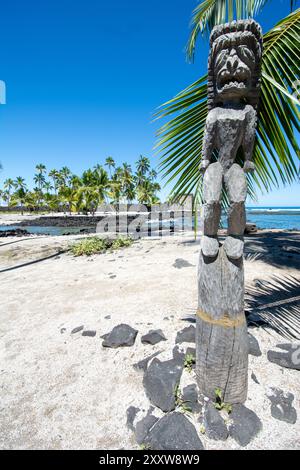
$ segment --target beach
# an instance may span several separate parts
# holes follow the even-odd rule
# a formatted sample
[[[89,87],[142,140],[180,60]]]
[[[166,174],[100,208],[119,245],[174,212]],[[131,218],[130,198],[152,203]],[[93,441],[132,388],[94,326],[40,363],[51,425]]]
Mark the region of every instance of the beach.
[[[131,427],[128,423],[128,408],[137,408],[135,422],[147,414],[150,404],[143,385],[143,373],[133,365],[156,352],[160,360],[171,359],[177,332],[189,325],[185,317],[194,315],[197,308],[197,262],[199,254],[199,242],[189,235],[137,240],[128,248],[87,257],[74,257],[65,251],[72,240],[84,237],[71,235],[56,237],[9,237],[2,239],[0,248],[1,294],[1,357],[2,411],[0,430],[0,447],[8,449],[139,449]],[[267,360],[267,351],[276,349],[276,344],[290,342],[272,330],[250,328],[251,334],[258,340],[262,355],[258,357],[249,355],[249,390],[246,405],[258,415],[263,424],[262,431],[244,448],[255,449],[300,449],[300,402],[299,371],[281,367]],[[273,275],[299,277],[300,255],[283,248],[287,246],[300,247],[300,232],[271,231],[246,237],[245,266],[246,285],[252,285],[258,280],[271,279]],[[273,418],[270,411],[270,401],[267,394],[270,387],[276,387],[294,395],[293,406],[299,415],[296,423],[292,424]],[[101,336],[111,331],[114,326],[126,323],[138,331],[134,346],[114,349],[103,347]],[[239,444],[230,437],[224,442],[211,440],[200,433],[201,441],[206,449],[239,449]],[[168,340],[155,345],[141,344],[141,336],[151,329],[161,329]],[[195,380],[193,375],[184,370],[182,377],[183,385]],[[82,331],[96,331],[95,336],[83,336]],[[183,351],[192,344],[183,343],[178,346]],[[154,413],[158,418],[164,413],[156,407]],[[192,421],[199,433],[199,425],[192,416]],[[81,326],[83,330],[71,333],[76,328]]]

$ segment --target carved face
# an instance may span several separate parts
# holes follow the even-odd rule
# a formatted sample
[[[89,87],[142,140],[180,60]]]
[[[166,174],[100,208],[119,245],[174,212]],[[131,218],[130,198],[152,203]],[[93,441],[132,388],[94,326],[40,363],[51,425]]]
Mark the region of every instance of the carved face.
[[[246,98],[251,89],[253,72],[255,68],[256,60],[255,54],[252,45],[253,41],[249,40],[251,38],[244,38],[234,33],[232,33],[222,37],[216,46],[217,51],[215,57],[214,69],[215,85],[215,91],[218,100],[223,101]]]

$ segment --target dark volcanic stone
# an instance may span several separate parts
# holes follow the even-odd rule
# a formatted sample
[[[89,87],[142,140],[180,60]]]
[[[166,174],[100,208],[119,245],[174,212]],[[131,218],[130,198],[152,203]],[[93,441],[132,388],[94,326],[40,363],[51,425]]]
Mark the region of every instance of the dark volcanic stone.
[[[181,413],[174,412],[166,415],[159,420],[151,429],[146,439],[145,443],[149,445],[151,450],[203,450],[204,448],[193,424]]]
[[[251,379],[257,384],[259,384],[260,383],[257,378],[255,374],[252,372],[251,375]]]
[[[84,325],[80,325],[82,326],[75,327],[71,332],[71,334],[74,334],[81,331],[82,329],[83,331]]]
[[[275,351],[269,350],[267,354],[268,361],[278,364],[280,366],[297,370],[300,370],[300,344],[285,343],[283,344],[279,344],[275,346],[287,352]]]
[[[32,235],[27,230],[16,228],[18,229],[9,229],[1,231],[0,232],[0,237],[19,236],[17,237],[28,235]]]
[[[234,405],[230,417],[233,422],[230,426],[229,429],[230,436],[232,437],[243,447],[250,443],[255,436],[261,431],[262,427],[262,422],[254,412],[243,405]]]
[[[193,325],[189,325],[191,326],[185,328],[178,332],[176,338],[175,342],[177,343],[188,342],[195,342],[195,332],[196,330],[194,326]]]
[[[192,323],[196,323],[196,315],[194,314],[190,315],[186,315],[182,317],[181,318],[182,321],[186,321]]]
[[[86,330],[82,332],[82,336],[87,336],[92,337],[96,336],[96,331],[94,330]]]
[[[151,414],[153,413],[154,407],[150,407],[148,411],[146,416],[140,421],[136,424],[135,431],[135,437],[138,444],[143,444],[145,441],[148,434],[153,425],[160,419]]]
[[[249,354],[258,357],[262,355],[259,344],[257,340],[252,334],[248,333],[249,347]]]
[[[154,345],[160,342],[161,341],[166,341],[167,338],[165,336],[161,329],[156,329],[158,330],[151,330],[146,334],[142,336],[141,341],[144,344],[149,344]]]
[[[165,412],[175,410],[175,389],[179,382],[182,373],[183,365],[179,365],[177,359],[171,359],[171,360],[162,362],[155,357],[145,372],[143,380],[143,383],[147,396],[152,404],[160,408]]]
[[[176,363],[178,366],[182,367],[184,366],[185,356],[186,356],[184,352],[180,350],[178,346],[175,346],[173,349],[172,354],[173,352],[173,358]]]
[[[291,424],[295,424],[297,420],[297,414],[296,409],[291,405],[294,399],[294,395],[288,392],[286,393],[282,390],[275,387],[272,387],[270,391],[267,396],[271,402],[271,413],[272,417],[281,421],[284,421]]]
[[[194,384],[192,384],[187,386],[183,389],[182,396],[185,405],[190,408],[193,413],[199,413],[201,410],[200,403],[199,405],[198,399],[197,386]]]
[[[127,410],[126,412],[127,416],[127,420],[126,424],[128,428],[132,431],[134,431],[134,428],[133,423],[136,415],[140,410],[140,409],[133,406],[130,406]]]
[[[213,403],[209,402],[206,406],[204,411],[203,422],[205,429],[205,433],[208,438],[215,440],[221,440],[225,441],[228,438],[229,432],[222,417],[213,404]]]
[[[134,329],[128,325],[124,324],[121,324],[113,328],[113,329],[109,334],[105,335],[104,334],[105,338],[102,344],[103,347],[115,348],[127,346],[128,347],[133,345],[135,341],[138,331]]]
[[[147,369],[148,365],[148,364],[151,360],[152,359],[161,353],[161,351],[158,351],[142,360],[134,364],[133,365],[134,369],[138,370],[142,370],[144,371]]]

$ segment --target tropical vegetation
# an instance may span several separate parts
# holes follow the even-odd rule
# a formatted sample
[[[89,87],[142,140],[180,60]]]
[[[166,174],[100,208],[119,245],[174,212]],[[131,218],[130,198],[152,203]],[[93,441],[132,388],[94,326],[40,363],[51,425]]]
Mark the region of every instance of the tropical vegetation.
[[[151,168],[150,161],[147,157],[140,155],[134,170],[127,162],[118,167],[112,157],[107,157],[103,166],[99,164],[84,171],[81,176],[74,174],[66,165],[60,170],[52,169],[48,172],[44,164],[36,165],[33,179],[34,185],[33,189],[29,189],[25,179],[20,176],[14,179],[8,177],[0,190],[0,196],[3,203],[10,208],[18,206],[22,210],[41,210],[90,213],[94,214],[98,206],[104,203],[109,203],[117,206],[121,203],[130,203],[137,201],[142,204],[154,204],[159,202],[157,194],[160,189],[160,184],[156,181],[157,175],[155,170]]]
[[[281,18],[273,28],[263,34],[264,46],[262,68],[261,99],[259,109],[259,120],[254,151],[255,173],[247,175],[249,196],[255,199],[257,187],[262,191],[268,191],[282,183],[289,184],[299,179],[300,152],[296,134],[300,129],[299,120],[300,72],[300,9],[294,10],[297,1],[290,1],[291,12],[286,18]],[[160,169],[168,184],[172,184],[171,195],[173,199],[186,194],[195,194],[194,202],[201,203],[201,193],[202,177],[199,171],[205,123],[207,114],[207,76],[204,75],[172,99],[161,106],[156,114],[157,118],[172,118],[159,129],[157,147],[161,156]],[[191,33],[187,46],[187,58],[193,61],[199,36],[207,37],[209,32],[215,25],[236,19],[256,18],[266,4],[273,1],[276,12],[276,0],[202,0],[193,12]]]
[[[133,243],[133,239],[124,237],[119,237],[115,239],[101,238],[94,236],[92,237],[88,237],[81,240],[70,245],[69,249],[71,253],[75,256],[84,256],[82,255],[90,256],[94,254],[102,253],[108,250],[112,251],[129,246]]]

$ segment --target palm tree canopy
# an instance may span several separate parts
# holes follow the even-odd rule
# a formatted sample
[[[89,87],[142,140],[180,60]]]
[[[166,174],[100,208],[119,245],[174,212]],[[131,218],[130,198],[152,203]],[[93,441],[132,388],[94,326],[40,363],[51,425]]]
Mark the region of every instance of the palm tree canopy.
[[[194,58],[196,42],[199,34],[207,34],[216,25],[237,19],[245,19],[250,17],[254,17],[261,11],[263,7],[269,0],[204,0],[194,9],[191,22],[192,28],[186,49],[187,51],[187,55],[190,60]]]
[[[256,187],[267,191],[281,182],[285,184],[297,180],[300,154],[299,146],[295,137],[295,131],[300,131],[298,107],[300,104],[295,93],[294,86],[299,78],[300,62],[299,54],[300,40],[300,8],[280,21],[268,32],[264,36],[264,48],[262,66],[262,82],[257,135],[253,158],[256,165],[256,173],[247,176],[248,180],[248,189],[250,196],[254,197]],[[201,158],[202,143],[207,112],[207,77],[203,76],[161,107],[155,116],[160,117],[175,115],[172,119],[161,127],[158,133],[159,139],[157,146],[161,153],[161,161],[160,168],[167,179],[167,183],[175,182],[171,193],[175,197],[184,194],[195,193],[196,199],[201,200],[201,186],[202,180],[198,169]],[[205,0],[199,6],[211,4],[215,9],[215,15],[203,16],[201,26],[202,30],[209,29],[217,18],[217,9],[222,4],[233,3],[228,0],[220,2]],[[237,3],[256,7],[255,13],[267,2],[250,0]]]
[[[105,165],[109,167],[115,167],[115,162],[113,158],[114,157],[108,156],[110,157],[107,157],[105,161]]]
[[[41,164],[36,165],[36,170],[40,173],[45,173],[46,171],[46,166],[44,164],[40,163]]]
[[[26,183],[24,178],[20,176],[18,176],[15,181],[15,187],[19,189],[25,189],[26,187]]]
[[[15,183],[12,178],[7,178],[4,182],[4,188],[9,190],[15,186]]]
[[[149,158],[146,157],[141,155],[139,159],[136,163],[137,172],[141,174],[141,175],[145,175],[150,168],[150,162]]]

